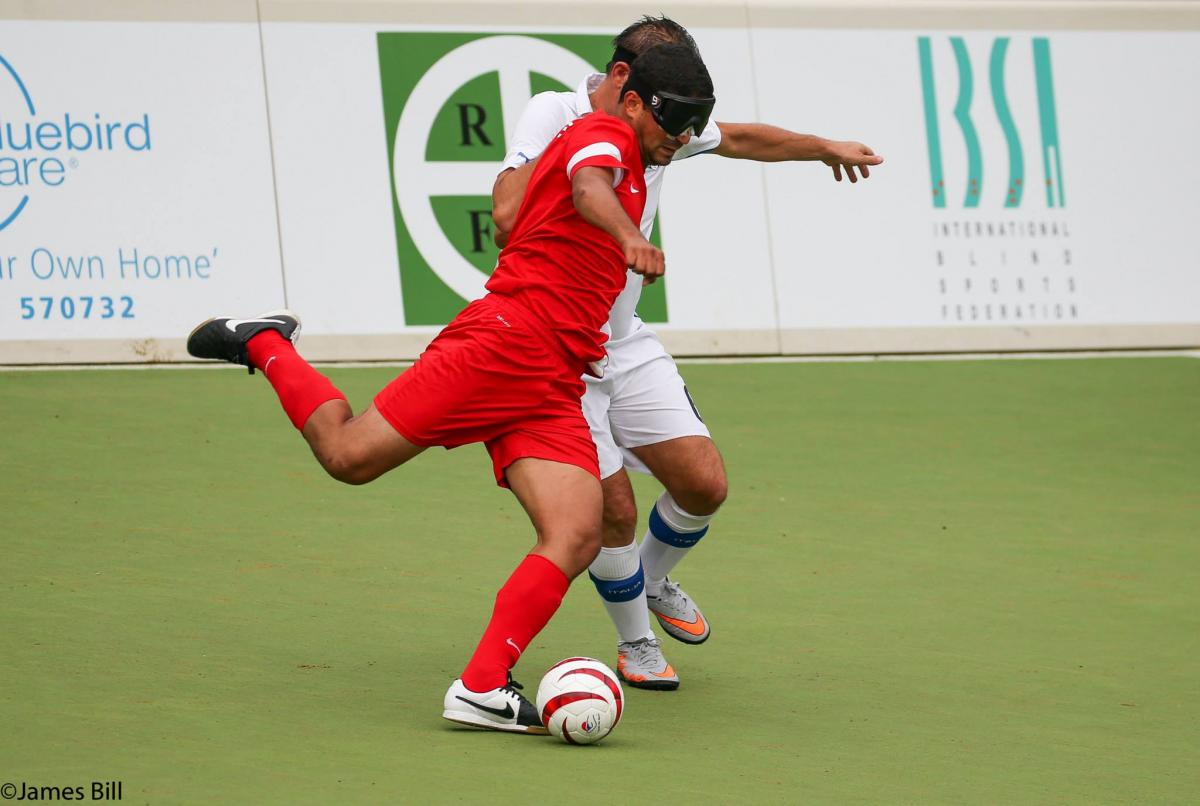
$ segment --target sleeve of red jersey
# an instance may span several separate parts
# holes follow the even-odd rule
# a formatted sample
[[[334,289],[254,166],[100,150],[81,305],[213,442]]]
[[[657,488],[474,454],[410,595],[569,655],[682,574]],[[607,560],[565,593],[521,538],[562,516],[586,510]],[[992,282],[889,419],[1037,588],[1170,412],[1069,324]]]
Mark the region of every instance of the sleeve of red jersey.
[[[567,176],[570,181],[578,168],[589,166],[613,169],[613,188],[617,187],[632,162],[627,156],[637,147],[633,131],[628,125],[614,117],[599,113],[593,113],[580,121],[574,126],[567,144]]]

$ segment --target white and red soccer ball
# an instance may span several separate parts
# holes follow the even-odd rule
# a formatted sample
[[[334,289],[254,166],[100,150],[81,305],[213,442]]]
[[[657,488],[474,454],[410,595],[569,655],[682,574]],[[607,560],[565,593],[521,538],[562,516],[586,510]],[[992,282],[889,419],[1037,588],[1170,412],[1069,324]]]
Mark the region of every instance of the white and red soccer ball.
[[[589,744],[597,742],[609,734],[620,720],[623,708],[622,690],[618,678],[605,664],[592,658],[572,657],[559,662],[547,671],[538,688],[536,704],[540,717],[550,733],[571,744]]]

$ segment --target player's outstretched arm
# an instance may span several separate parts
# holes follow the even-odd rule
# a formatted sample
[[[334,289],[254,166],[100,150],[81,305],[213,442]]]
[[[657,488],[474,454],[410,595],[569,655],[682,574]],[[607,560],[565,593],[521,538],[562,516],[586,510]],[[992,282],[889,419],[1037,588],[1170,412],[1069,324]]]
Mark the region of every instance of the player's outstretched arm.
[[[644,284],[651,283],[665,272],[665,264],[662,252],[647,241],[621,205],[613,189],[613,169],[591,166],[586,166],[576,170],[572,177],[572,195],[575,208],[587,222],[599,228],[614,238],[623,250],[627,267],[644,277]]]
[[[857,182],[856,168],[863,178],[869,177],[869,167],[881,164],[884,159],[863,143],[851,141],[834,141],[812,135],[798,133],[766,124],[718,122],[722,140],[714,151],[722,156],[767,162],[788,161],[821,161],[832,168],[836,180],[841,182],[843,171],[851,182]]]

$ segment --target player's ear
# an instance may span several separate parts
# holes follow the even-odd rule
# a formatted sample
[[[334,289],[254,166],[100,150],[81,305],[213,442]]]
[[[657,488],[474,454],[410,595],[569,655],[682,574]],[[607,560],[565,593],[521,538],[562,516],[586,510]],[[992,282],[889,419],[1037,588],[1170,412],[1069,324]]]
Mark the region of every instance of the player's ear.
[[[634,90],[630,90],[623,93],[622,102],[623,109],[627,117],[634,120],[645,107],[641,98]]]
[[[622,61],[614,61],[609,71],[609,76],[618,87],[623,87],[628,79],[630,72],[630,65]]]

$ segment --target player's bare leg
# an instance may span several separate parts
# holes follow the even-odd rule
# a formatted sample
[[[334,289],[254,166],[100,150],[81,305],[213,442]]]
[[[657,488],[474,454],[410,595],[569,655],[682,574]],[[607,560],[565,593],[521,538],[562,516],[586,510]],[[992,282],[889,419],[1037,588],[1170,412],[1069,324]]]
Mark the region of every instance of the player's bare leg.
[[[697,516],[712,516],[726,500],[728,484],[723,460],[713,440],[703,436],[687,436],[631,449],[685,511]]]
[[[373,404],[359,416],[353,416],[349,405],[345,400],[335,399],[322,404],[310,415],[301,432],[318,461],[331,477],[346,483],[357,485],[369,482],[409,460],[423,451],[424,447],[415,445],[397,432],[383,417]]]
[[[365,484],[419,454],[423,449],[404,438],[372,407],[355,418],[343,394],[294,350],[301,328],[299,317],[291,311],[281,309],[248,319],[219,317],[207,320],[196,327],[188,337],[187,348],[196,357],[230,361],[261,372],[274,388],[287,415],[308,442],[320,464],[334,478],[350,484]]]
[[[589,568],[589,574],[618,633],[617,670],[622,680],[633,687],[656,690],[673,690],[679,687],[679,677],[663,655],[660,643],[650,626],[642,566],[636,542],[637,513],[634,492],[627,472],[622,468],[602,480],[603,502],[602,547],[598,556]]]
[[[636,498],[627,471],[623,468],[601,481],[603,496],[602,545],[605,548],[621,548],[634,543],[636,539],[637,517]]]
[[[707,640],[710,633],[710,624],[689,596],[674,582],[666,578],[671,571],[707,532],[709,522],[727,496],[727,480],[723,461],[713,441],[706,436],[688,436],[630,449],[666,488],[650,514],[648,531],[642,542],[641,557],[644,570],[648,606],[668,634],[684,643],[697,644]]]
[[[570,580],[582,573],[595,558],[601,546],[601,521],[603,502],[600,482],[589,472],[574,465],[534,458],[523,458],[510,465],[505,472],[508,484],[528,514],[537,534],[537,542],[530,553],[550,559]]]
[[[462,677],[454,682],[445,695],[443,716],[451,721],[482,728],[524,733],[546,733],[535,708],[520,692],[510,673],[524,650],[555,613],[572,579],[585,569],[600,549],[601,485],[591,473],[575,465],[524,457],[505,468],[506,480],[528,514],[536,532],[536,544],[497,594],[492,617]]]

